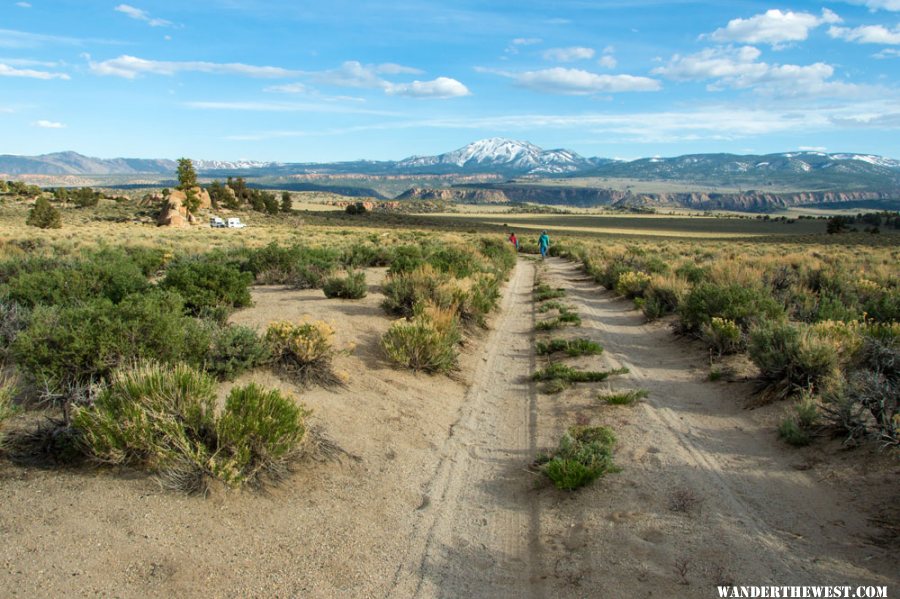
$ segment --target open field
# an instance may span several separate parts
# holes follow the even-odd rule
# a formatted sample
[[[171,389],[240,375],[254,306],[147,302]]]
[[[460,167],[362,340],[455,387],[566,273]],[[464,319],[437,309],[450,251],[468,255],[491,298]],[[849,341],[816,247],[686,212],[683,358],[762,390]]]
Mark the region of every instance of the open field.
[[[247,229],[161,228],[133,219],[134,206],[103,201],[96,209],[63,208],[60,230],[25,226],[26,205],[0,204],[0,417],[10,402],[18,411],[0,424],[0,532],[0,586],[8,596],[235,597],[711,597],[719,584],[880,585],[898,591],[898,374],[886,366],[900,350],[900,253],[895,232],[824,234],[826,222],[646,215],[363,214],[318,210],[275,216],[239,211]],[[98,415],[120,372],[147,358],[214,376],[214,412],[222,415],[234,391],[255,384],[303,407],[304,443],[285,469],[244,485],[233,461],[219,465],[225,429],[216,424],[218,450],[199,466],[204,492],[189,494],[172,488],[172,463],[145,458],[152,446],[118,461],[73,414]],[[591,431],[607,440],[587,463],[566,453],[565,446]],[[314,322],[325,337],[301,336],[279,346],[277,332]],[[532,236],[549,229],[552,257],[540,261]],[[882,411],[857,399],[870,385],[881,385]],[[512,252],[503,224],[518,232],[524,252]],[[838,404],[855,414],[853,423],[834,418]],[[247,412],[242,430],[264,430]],[[328,347],[306,363],[317,341]]]

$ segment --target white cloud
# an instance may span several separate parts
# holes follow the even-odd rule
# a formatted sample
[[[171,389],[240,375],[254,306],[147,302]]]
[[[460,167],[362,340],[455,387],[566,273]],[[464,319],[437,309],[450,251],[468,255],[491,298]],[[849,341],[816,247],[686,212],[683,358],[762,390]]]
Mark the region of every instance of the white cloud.
[[[615,57],[609,54],[605,54],[599,58],[597,62],[599,66],[611,69],[617,67],[617,61]]]
[[[165,19],[153,18],[144,10],[125,4],[120,4],[113,9],[116,11],[122,13],[133,19],[145,22],[152,27],[170,27],[174,25],[173,23]]]
[[[586,95],[590,94],[647,91],[657,91],[662,88],[657,80],[645,77],[626,75],[614,75],[598,74],[579,69],[570,69],[558,67],[553,68],[506,75],[512,75],[520,86],[542,92],[572,95]]]
[[[896,58],[900,58],[900,50],[891,48],[886,48],[873,55],[874,58],[879,59]]]
[[[828,148],[821,146],[804,146],[802,145],[797,148],[801,151],[820,152],[826,152]]]
[[[32,125],[39,128],[52,129],[59,129],[66,128],[65,124],[59,122],[55,122],[47,120],[39,120],[32,123]]]
[[[280,85],[269,86],[262,90],[266,92],[296,94],[305,94],[311,91],[307,86],[298,82]]]
[[[376,65],[365,65],[357,61],[346,61],[339,68],[314,74],[316,79],[325,84],[343,87],[381,89],[389,95],[444,99],[470,95],[468,88],[458,80],[446,77],[439,77],[430,81],[414,81],[410,83],[395,83],[385,79],[380,75],[409,74],[419,74],[420,70],[392,63],[387,63]]]
[[[512,45],[523,46],[539,44],[543,41],[541,38],[516,38],[511,41]]]
[[[411,74],[415,75],[424,73],[419,69],[393,63],[384,63],[376,66],[374,70],[378,73],[390,75],[405,74]]]
[[[58,79],[69,80],[70,76],[65,73],[58,73],[28,69],[19,69],[7,64],[0,63],[0,76],[11,77],[29,78],[45,80]]]
[[[446,77],[439,77],[430,81],[414,81],[411,83],[391,84],[385,88],[386,93],[390,95],[398,95],[422,98],[426,98],[445,99],[470,95],[468,88],[458,80]]]
[[[863,5],[869,8],[873,12],[877,10],[900,11],[900,0],[845,0],[852,4]]]
[[[324,102],[319,103],[309,102],[302,103],[298,102],[269,102],[247,101],[193,101],[183,104],[187,107],[206,110],[220,110],[250,112],[292,112],[348,114],[357,114],[379,116],[402,116],[402,113],[392,112]]]
[[[587,47],[568,47],[564,48],[552,48],[544,51],[542,55],[545,60],[550,60],[560,62],[569,62],[581,60],[587,60],[593,58],[595,54],[595,50]]]
[[[765,12],[746,19],[737,18],[730,21],[726,27],[718,29],[706,36],[715,41],[724,42],[764,43],[779,47],[787,43],[807,40],[810,31],[824,24],[834,24],[842,21],[838,15],[827,9],[823,9],[821,16],[802,12],[783,11],[776,9],[772,9]]]
[[[217,74],[232,74],[252,77],[271,78],[295,76],[300,72],[277,67],[248,65],[240,63],[216,63],[200,61],[158,61],[144,59],[127,55],[122,55],[117,58],[99,62],[92,61],[88,58],[90,70],[97,75],[122,77],[129,79],[133,79],[143,74],[151,74],[172,76],[179,72],[199,72]]]
[[[20,2],[16,2],[16,6],[23,8],[31,8],[31,4],[27,2],[22,1]]]
[[[900,45],[900,24],[891,30],[881,25],[870,25],[853,28],[838,27],[834,26],[830,27],[828,33],[833,38],[842,39],[850,42],[891,45]]]
[[[714,80],[708,86],[709,91],[720,91],[724,89],[752,89],[757,93],[776,96],[843,96],[860,94],[864,88],[848,83],[829,81],[834,74],[834,67],[824,63],[816,63],[809,65],[774,65],[758,61],[762,53],[756,48],[749,45],[737,48],[732,47],[707,49],[691,55],[674,55],[666,65],[654,69],[651,73],[681,81],[693,81]]]

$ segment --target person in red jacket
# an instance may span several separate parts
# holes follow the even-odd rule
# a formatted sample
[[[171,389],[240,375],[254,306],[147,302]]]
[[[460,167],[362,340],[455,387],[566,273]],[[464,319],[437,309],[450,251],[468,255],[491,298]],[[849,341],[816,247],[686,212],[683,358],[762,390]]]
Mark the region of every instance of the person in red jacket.
[[[513,244],[517,252],[519,249],[519,245],[518,240],[514,232],[511,232],[510,236],[509,237],[509,241]]]

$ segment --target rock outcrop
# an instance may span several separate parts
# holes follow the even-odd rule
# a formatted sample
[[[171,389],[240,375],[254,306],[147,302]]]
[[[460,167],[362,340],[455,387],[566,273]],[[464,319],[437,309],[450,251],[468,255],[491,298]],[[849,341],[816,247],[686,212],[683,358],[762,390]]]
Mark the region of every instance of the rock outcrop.
[[[189,227],[190,225],[200,223],[199,219],[193,214],[189,213],[185,205],[187,197],[185,192],[178,190],[172,190],[167,199],[162,199],[162,208],[158,217],[157,222],[159,226],[182,227]],[[199,209],[209,209],[211,206],[211,201],[208,192],[198,187],[192,189],[200,197],[200,202]]]

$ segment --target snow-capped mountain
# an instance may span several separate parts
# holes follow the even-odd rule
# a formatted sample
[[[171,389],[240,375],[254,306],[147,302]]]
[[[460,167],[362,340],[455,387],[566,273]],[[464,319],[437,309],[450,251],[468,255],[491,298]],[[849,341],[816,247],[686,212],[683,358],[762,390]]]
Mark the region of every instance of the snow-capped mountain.
[[[279,163],[248,160],[225,161],[219,160],[192,160],[195,168],[198,171],[231,170],[254,169],[268,168],[281,165]]]
[[[414,156],[396,163],[396,169],[415,169],[448,168],[472,170],[483,169],[494,169],[513,170],[526,173],[564,173],[577,171],[590,165],[588,161],[573,151],[562,149],[545,150],[531,143],[503,138],[489,138],[474,142],[456,150],[435,156]]]

